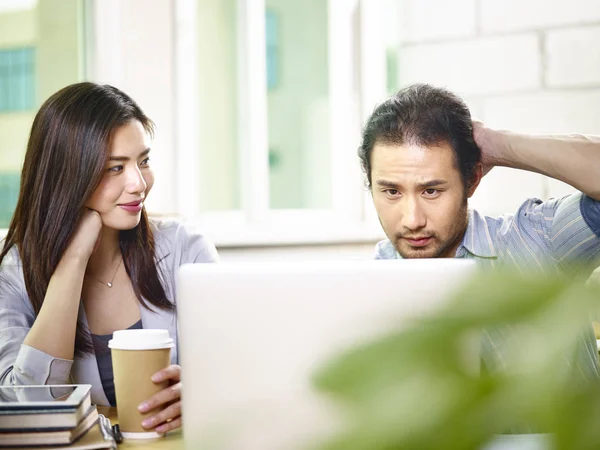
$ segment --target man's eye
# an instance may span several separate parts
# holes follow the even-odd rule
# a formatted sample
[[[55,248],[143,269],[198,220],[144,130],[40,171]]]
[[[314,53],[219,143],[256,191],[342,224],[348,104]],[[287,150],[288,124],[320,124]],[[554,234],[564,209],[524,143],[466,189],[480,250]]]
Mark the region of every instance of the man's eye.
[[[140,165],[144,166],[149,164],[150,160],[150,157],[148,157],[144,159],[140,164]]]
[[[390,195],[395,196],[399,194],[399,191],[395,189],[389,189],[384,192],[386,192]]]
[[[434,196],[440,193],[439,192],[437,189],[433,189],[429,188],[431,189],[427,189],[424,191],[427,196]]]

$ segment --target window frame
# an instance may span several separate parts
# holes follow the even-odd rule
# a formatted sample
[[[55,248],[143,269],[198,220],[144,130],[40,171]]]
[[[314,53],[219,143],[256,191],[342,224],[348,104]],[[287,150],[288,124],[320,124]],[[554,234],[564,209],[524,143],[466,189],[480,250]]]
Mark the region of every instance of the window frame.
[[[240,166],[245,169],[238,174],[242,185],[241,211],[200,212],[201,206],[197,194],[178,195],[178,213],[200,227],[221,246],[267,245],[371,242],[383,237],[369,194],[363,186],[363,178],[356,155],[362,123],[386,94],[385,63],[385,44],[376,33],[382,11],[368,1],[348,0],[328,0],[329,90],[332,208],[327,210],[311,209],[274,210],[269,208],[268,139],[265,28],[265,0],[238,0],[238,68],[245,76],[238,76],[240,124],[239,137]],[[176,0],[178,37],[175,58],[177,78],[176,112],[180,142],[198,142],[197,128],[185,121],[198,115],[198,102],[187,87],[198,74],[195,27],[195,0]],[[199,163],[196,148],[191,145],[177,146],[177,154],[181,155],[178,168],[179,192],[199,192],[200,184],[193,173]]]

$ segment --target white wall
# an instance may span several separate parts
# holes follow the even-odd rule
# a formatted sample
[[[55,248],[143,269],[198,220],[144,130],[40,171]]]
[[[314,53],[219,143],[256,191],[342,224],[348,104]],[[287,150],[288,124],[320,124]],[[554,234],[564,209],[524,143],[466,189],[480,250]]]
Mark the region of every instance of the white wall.
[[[578,133],[600,134],[600,0],[576,0],[565,2],[533,0],[400,0],[401,43],[398,51],[400,83],[427,82],[445,86],[463,96],[475,116],[490,126],[528,132],[551,133]],[[572,187],[536,174],[496,168],[483,181],[471,205],[492,214],[512,211],[528,196],[547,198],[572,192]]]

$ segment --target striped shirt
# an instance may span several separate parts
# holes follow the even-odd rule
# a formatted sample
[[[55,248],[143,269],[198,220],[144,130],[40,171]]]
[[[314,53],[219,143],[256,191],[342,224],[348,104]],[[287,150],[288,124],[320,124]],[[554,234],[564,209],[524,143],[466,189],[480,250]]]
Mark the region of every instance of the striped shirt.
[[[484,216],[474,210],[470,210],[468,224],[464,237],[456,252],[456,258],[475,258],[482,267],[498,267],[507,263],[521,271],[533,269],[557,271],[564,271],[573,263],[588,276],[597,265],[600,254],[600,202],[578,192],[558,199],[551,199],[545,202],[538,199],[529,199],[519,207],[516,213],[496,218]],[[483,361],[489,370],[494,371],[505,367],[501,343],[511,337],[509,332],[498,330],[486,330],[482,354]],[[590,332],[585,334],[584,343],[576,360],[581,373],[587,378],[600,376],[597,353],[597,344],[590,327]],[[377,243],[375,259],[401,259],[401,257],[389,239]]]

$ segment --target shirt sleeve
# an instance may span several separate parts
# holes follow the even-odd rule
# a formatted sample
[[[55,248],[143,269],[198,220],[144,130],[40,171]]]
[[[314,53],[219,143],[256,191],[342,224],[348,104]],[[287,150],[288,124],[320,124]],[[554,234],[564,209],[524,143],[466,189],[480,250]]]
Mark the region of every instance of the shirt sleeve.
[[[559,265],[565,267],[572,264],[585,265],[594,264],[600,253],[600,202],[582,194],[573,194],[555,202],[554,208],[555,212],[550,229],[550,239],[553,255]]]
[[[580,207],[582,216],[584,220],[588,226],[593,232],[597,237],[600,237],[600,201],[592,198],[588,196],[583,195],[581,196]]]
[[[524,242],[541,240],[556,264],[563,270],[570,270],[574,267],[585,267],[592,270],[597,264],[597,259],[600,255],[600,202],[580,193],[576,193],[557,199],[551,199],[545,202],[535,199],[526,202],[519,210],[517,214],[517,225]]]
[[[16,265],[4,265],[0,266],[0,337],[0,385],[57,384],[64,384],[68,382],[73,361],[56,358],[23,343],[35,319],[33,309],[25,292],[23,279],[20,271]]]

